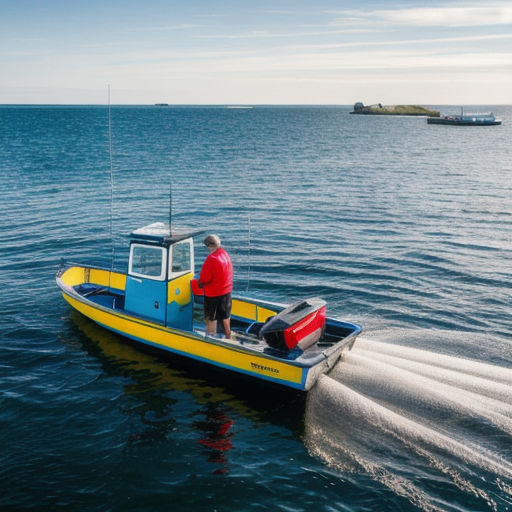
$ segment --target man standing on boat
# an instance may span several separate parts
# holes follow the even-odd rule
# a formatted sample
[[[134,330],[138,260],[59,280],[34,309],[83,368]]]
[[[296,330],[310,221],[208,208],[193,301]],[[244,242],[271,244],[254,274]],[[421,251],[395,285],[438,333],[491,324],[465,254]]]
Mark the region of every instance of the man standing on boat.
[[[217,331],[217,319],[222,321],[226,337],[231,338],[230,321],[232,303],[231,296],[233,285],[233,269],[231,260],[229,255],[221,246],[221,241],[217,235],[210,235],[205,238],[204,243],[210,253],[205,260],[201,270],[198,284],[204,291],[204,314],[207,334],[214,336]]]

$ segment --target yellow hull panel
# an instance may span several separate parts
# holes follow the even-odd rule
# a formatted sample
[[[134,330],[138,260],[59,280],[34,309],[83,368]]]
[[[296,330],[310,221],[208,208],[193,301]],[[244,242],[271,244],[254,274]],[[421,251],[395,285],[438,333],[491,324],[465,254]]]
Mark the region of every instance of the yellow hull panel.
[[[255,353],[249,353],[234,345],[229,345],[225,340],[218,344],[213,340],[206,340],[200,335],[172,329],[126,315],[120,312],[106,310],[91,303],[75,298],[64,291],[63,296],[72,307],[97,323],[108,329],[135,340],[155,347],[238,372],[298,389],[307,389],[307,374],[310,369],[283,362]],[[70,276],[66,274],[66,284],[82,282],[83,272],[79,272],[80,276]],[[270,310],[258,311],[259,307],[254,312],[254,316],[259,319],[270,313]],[[101,281],[96,275],[95,282]]]
[[[71,287],[85,283],[91,283],[124,291],[126,286],[126,275],[124,274],[103,269],[75,266],[67,269],[65,273],[61,276],[62,282],[68,286]]]

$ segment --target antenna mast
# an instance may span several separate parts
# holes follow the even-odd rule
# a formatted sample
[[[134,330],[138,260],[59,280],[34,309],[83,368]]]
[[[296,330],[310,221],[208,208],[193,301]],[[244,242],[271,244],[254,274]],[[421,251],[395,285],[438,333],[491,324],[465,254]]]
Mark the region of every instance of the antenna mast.
[[[251,265],[251,219],[249,215],[248,222],[248,254],[247,275],[247,281],[246,294],[249,290],[250,283]]]
[[[111,114],[110,95],[110,84],[108,87],[108,131],[109,145],[110,167],[110,189],[111,193],[110,222],[111,252],[112,250],[111,263],[111,270],[115,269],[114,268],[114,258],[115,252],[113,234],[113,190],[114,186],[113,169],[112,142]],[[109,275],[109,281],[110,279],[110,273]]]
[[[169,207],[169,235],[172,235],[172,181],[170,184]]]

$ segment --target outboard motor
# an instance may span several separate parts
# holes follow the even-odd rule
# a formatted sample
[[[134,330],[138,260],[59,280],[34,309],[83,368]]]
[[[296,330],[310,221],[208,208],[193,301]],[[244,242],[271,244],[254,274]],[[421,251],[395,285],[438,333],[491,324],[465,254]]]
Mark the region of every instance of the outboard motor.
[[[326,317],[326,302],[319,298],[310,298],[312,299],[302,300],[290,306],[269,319],[261,328],[259,335],[265,340],[270,347],[281,350],[289,351],[297,347],[302,350],[305,350],[319,341],[325,329]]]

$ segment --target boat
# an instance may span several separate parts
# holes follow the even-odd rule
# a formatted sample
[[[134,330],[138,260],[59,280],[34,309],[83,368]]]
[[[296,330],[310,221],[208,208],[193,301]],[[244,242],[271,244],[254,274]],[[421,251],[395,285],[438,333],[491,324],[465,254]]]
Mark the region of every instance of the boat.
[[[304,299],[289,305],[260,299],[233,295],[231,323],[232,336],[228,339],[220,332],[214,336],[207,334],[202,316],[202,290],[198,287],[194,256],[194,239],[205,231],[172,230],[169,224],[155,223],[135,230],[130,235],[127,271],[123,271],[62,261],[55,279],[65,300],[76,310],[104,328],[143,345],[205,363],[268,383],[303,391],[311,389],[321,374],[328,373],[341,357],[344,350],[350,350],[363,328],[355,324],[327,317],[327,303],[318,297]]]
[[[436,117],[427,117],[427,124],[453,125],[460,126],[488,126],[501,125],[501,120],[495,117],[492,112],[486,113],[464,114],[461,107],[461,115],[451,115]]]

